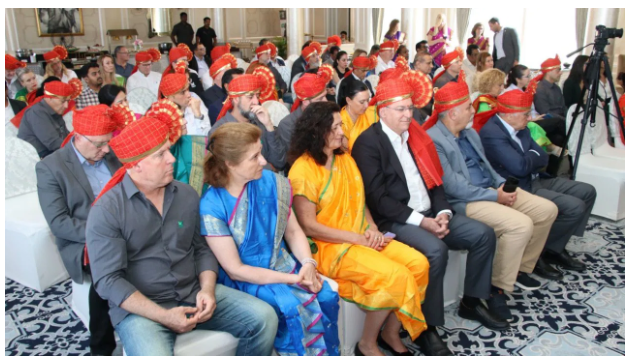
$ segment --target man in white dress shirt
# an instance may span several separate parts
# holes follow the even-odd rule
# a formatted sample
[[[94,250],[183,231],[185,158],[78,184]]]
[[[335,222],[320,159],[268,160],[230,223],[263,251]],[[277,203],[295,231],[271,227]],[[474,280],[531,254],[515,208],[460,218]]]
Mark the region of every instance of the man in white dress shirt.
[[[137,88],[147,88],[157,97],[162,75],[159,73],[151,70],[152,64],[152,58],[149,52],[142,51],[135,54],[136,66],[131,75],[127,81],[127,92],[128,94],[133,90]]]
[[[208,118],[208,110],[203,104],[200,98],[189,91],[189,82],[185,73],[186,63],[179,63],[176,67],[176,72],[165,75],[161,82],[159,90],[162,98],[166,98],[178,105],[180,109],[184,114],[184,118],[186,121],[187,135],[207,135],[211,128],[210,122]]]
[[[379,60],[375,69],[375,74],[379,75],[385,70],[391,68],[395,68],[395,64],[393,61],[394,53],[397,46],[396,42],[390,41],[386,41],[380,45],[380,51],[377,58]]]
[[[478,56],[480,50],[478,45],[474,44],[469,44],[466,50],[466,57],[463,61],[462,65],[462,69],[466,76],[466,82],[468,86],[470,93],[472,93],[472,87],[474,76],[477,72],[476,65]]]

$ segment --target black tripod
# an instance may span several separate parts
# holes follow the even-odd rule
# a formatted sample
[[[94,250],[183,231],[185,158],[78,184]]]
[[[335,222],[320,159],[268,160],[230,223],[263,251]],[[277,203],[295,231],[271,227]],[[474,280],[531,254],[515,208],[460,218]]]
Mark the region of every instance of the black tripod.
[[[596,28],[597,33],[592,54],[588,60],[584,80],[584,85],[581,92],[581,97],[573,114],[573,118],[568,132],[565,139],[568,140],[574,128],[577,117],[582,110],[584,110],[578,142],[576,151],[575,160],[572,166],[573,170],[571,179],[575,181],[586,126],[590,117],[591,126],[594,126],[596,114],[598,107],[598,94],[600,78],[600,67],[603,61],[606,76],[611,88],[611,95],[616,98],[616,91],[607,57],[606,58],[605,48],[608,44],[608,39],[617,37],[621,37],[623,33],[623,29],[611,29],[599,24]],[[621,129],[624,130],[623,122],[618,102],[614,102],[617,112],[617,116]],[[567,143],[563,147],[560,155],[564,155]],[[586,47],[583,47],[567,56],[571,56]],[[584,98],[588,91],[588,98],[584,105]]]

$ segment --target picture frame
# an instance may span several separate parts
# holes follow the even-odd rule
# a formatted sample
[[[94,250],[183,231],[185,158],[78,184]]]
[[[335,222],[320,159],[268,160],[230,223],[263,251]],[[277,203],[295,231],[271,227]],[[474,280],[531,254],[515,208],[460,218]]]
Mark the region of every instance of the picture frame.
[[[36,21],[38,34],[39,37],[70,36],[81,36],[85,34],[83,18],[83,13],[81,8],[35,8]]]
[[[286,20],[286,10],[280,10],[279,12],[280,16],[280,20]]]

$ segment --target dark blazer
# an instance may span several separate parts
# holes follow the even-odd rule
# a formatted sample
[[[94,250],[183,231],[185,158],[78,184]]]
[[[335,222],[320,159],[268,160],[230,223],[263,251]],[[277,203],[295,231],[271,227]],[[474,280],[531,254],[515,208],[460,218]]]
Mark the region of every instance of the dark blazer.
[[[197,58],[196,59],[195,55],[189,63],[189,68],[195,70],[198,74],[200,79],[202,76],[203,75],[199,75],[199,70]],[[211,61],[210,57],[207,55],[205,55],[204,60],[208,67],[210,68],[212,62]]]
[[[17,100],[11,99],[9,99],[9,102],[15,115],[16,115],[26,107],[27,105],[25,102]]]
[[[503,27],[500,32],[503,32],[503,42],[502,44],[505,55],[505,57],[509,59],[512,67],[514,61],[519,61],[520,54],[520,50],[519,45],[517,34],[515,30],[507,27]],[[493,55],[492,53],[494,64],[496,64],[497,60],[497,49],[494,45]],[[498,34],[494,34],[494,43],[495,45],[495,39]]]
[[[413,210],[407,205],[410,199],[410,195],[402,166],[387,136],[382,130],[382,124],[378,122],[372,125],[357,138],[352,150],[352,155],[362,175],[366,197],[366,203],[374,220],[381,231],[391,230],[393,223],[405,224]],[[432,214],[436,215],[439,211],[446,210],[454,211],[446,199],[443,186],[439,186],[427,191],[431,201]]]
[[[533,140],[527,127],[518,132],[517,136],[521,142],[522,148],[512,139],[509,133],[496,114],[482,128],[479,133],[484,149],[485,154],[489,162],[496,172],[506,179],[510,176],[515,177],[519,179],[519,187],[531,193],[531,188],[532,174],[537,174],[539,170],[547,166],[548,162],[548,154]]]
[[[190,92],[196,93],[201,99],[204,92],[204,90],[201,80],[200,82],[200,78],[197,73],[190,72],[189,76],[190,76],[191,83],[190,81],[190,86],[189,88]]]
[[[93,191],[71,143],[69,143],[36,164],[38,195],[41,208],[55,239],[64,264],[71,278],[78,283],[83,283],[83,274],[82,269],[87,217],[94,199]],[[106,154],[105,161],[110,172],[114,174],[122,165],[115,155],[111,152]]]
[[[222,88],[214,84],[202,93],[201,98],[208,110],[210,110],[213,104],[218,100],[224,101],[227,97],[227,95]],[[211,121],[214,122],[215,120],[211,118]]]

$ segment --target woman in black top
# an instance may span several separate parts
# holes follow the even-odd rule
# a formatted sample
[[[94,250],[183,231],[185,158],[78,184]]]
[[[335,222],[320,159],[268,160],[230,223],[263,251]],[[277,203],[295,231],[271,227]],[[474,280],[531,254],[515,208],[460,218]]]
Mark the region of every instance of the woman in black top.
[[[567,110],[571,105],[579,103],[581,96],[581,92],[582,88],[586,62],[588,61],[589,57],[584,55],[580,55],[574,60],[569,76],[565,82],[563,86],[563,94]]]

